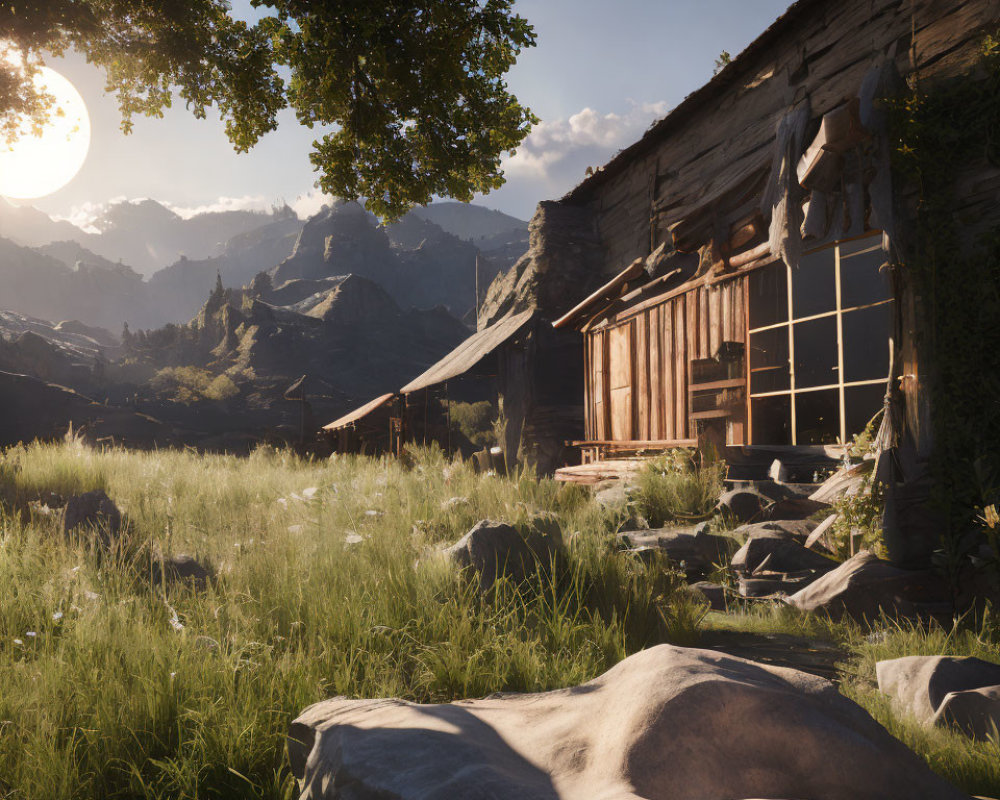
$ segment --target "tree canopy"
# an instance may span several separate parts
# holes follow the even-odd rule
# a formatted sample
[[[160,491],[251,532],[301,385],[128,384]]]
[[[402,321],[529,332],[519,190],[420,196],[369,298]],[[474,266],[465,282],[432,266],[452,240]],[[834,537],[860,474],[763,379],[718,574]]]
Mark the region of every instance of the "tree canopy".
[[[178,97],[197,118],[215,107],[236,150],[246,151],[277,125],[277,112],[290,106],[302,124],[329,128],[315,142],[311,159],[324,192],[350,199],[364,198],[371,211],[391,219],[437,195],[465,200],[503,185],[500,157],[521,143],[536,119],[508,90],[504,79],[522,49],[534,45],[535,33],[526,20],[513,13],[511,0],[250,0],[264,18],[251,24],[234,16],[228,0],[0,0],[0,40],[10,43],[7,60],[0,58],[0,135],[13,138],[26,118],[38,126],[51,114],[51,101],[32,86],[32,76],[45,57],[76,49],[107,73],[107,90],[117,96],[124,131],[130,132],[134,115],[160,116]]]

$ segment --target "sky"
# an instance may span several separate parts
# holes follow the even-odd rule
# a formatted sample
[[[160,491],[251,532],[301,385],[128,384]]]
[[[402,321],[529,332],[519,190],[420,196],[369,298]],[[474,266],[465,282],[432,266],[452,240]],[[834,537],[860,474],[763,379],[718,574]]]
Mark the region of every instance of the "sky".
[[[557,198],[581,181],[588,166],[601,166],[712,76],[720,52],[738,53],[785,11],[791,0],[518,0],[515,9],[536,27],[537,46],[524,52],[509,75],[508,88],[542,120],[514,156],[504,159],[506,185],[475,202],[528,220],[540,200]],[[298,125],[291,111],[280,114],[278,130],[265,136],[249,154],[235,154],[218,119],[197,120],[179,103],[160,119],[137,118],[131,136],[120,133],[120,118],[114,98],[103,93],[103,73],[72,53],[64,59],[49,59],[49,65],[70,79],[86,101],[91,117],[92,145],[83,168],[66,187],[31,204],[52,215],[86,225],[101,205],[116,199],[153,197],[188,215],[199,210],[227,208],[266,208],[278,201],[289,202],[302,216],[316,211],[325,199],[313,188],[316,177],[308,158],[316,132]],[[251,14],[247,0],[234,0],[235,13]]]

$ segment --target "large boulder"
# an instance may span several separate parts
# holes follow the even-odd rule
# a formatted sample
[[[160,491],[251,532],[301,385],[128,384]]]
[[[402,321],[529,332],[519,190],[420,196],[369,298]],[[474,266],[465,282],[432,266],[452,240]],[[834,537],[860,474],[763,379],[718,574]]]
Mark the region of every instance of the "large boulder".
[[[304,800],[447,800],[454,798],[502,798],[506,800],[627,800],[733,800],[737,798],[802,798],[826,800],[967,800],[967,796],[933,773],[927,765],[826,680],[795,670],[764,665],[711,651],[660,645],[629,657],[598,678],[579,686],[539,694],[505,695],[439,705],[422,705],[396,699],[360,700],[337,698],[311,705],[290,725],[288,755]]]
[[[743,546],[732,558],[731,565],[736,571],[750,575],[765,566],[768,570],[776,572],[796,572],[811,570],[821,573],[829,572],[838,566],[837,562],[813,550],[808,549],[795,538],[777,530],[769,530],[764,529],[752,532]]]
[[[629,531],[619,534],[619,540],[628,549],[635,551],[660,551],[675,565],[684,570],[687,575],[692,577],[704,575],[712,571],[715,565],[724,564],[735,548],[735,542],[731,538],[707,533],[705,523],[692,526]]]
[[[951,612],[951,604],[947,590],[940,578],[929,572],[904,570],[879,559],[870,551],[862,551],[789,598],[788,603],[804,611],[823,611],[835,620],[847,616],[859,621],[874,622],[883,613],[888,616],[921,619],[948,617]]]
[[[562,550],[561,535],[557,525],[531,524],[524,533],[508,524],[486,520],[478,522],[464,537],[443,552],[459,567],[472,569],[477,576],[481,591],[488,592],[500,576],[504,576],[520,584],[541,570],[546,571],[559,556]]]
[[[984,738],[992,729],[991,723],[1000,726],[1000,665],[971,657],[925,656],[908,656],[876,663],[876,672],[879,690],[891,697],[895,706],[904,713],[911,714],[924,724],[951,724],[974,736]]]

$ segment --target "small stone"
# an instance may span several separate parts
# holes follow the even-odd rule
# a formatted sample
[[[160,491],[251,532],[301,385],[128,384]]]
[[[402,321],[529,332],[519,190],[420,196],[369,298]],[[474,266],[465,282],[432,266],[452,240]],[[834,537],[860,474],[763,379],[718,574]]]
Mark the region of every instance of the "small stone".
[[[735,570],[747,574],[751,574],[759,570],[766,559],[770,570],[781,572],[793,572],[807,570],[813,570],[820,573],[829,572],[838,566],[837,562],[805,547],[797,541],[779,531],[769,530],[760,530],[752,533],[743,546],[732,558],[731,565]]]
[[[204,589],[214,577],[214,572],[211,568],[204,565],[188,554],[171,555],[160,559],[154,558],[152,568],[154,583],[160,583],[165,574],[167,585],[182,582],[188,583],[199,589]]]
[[[764,495],[754,490],[746,489],[734,489],[724,493],[720,498],[716,510],[727,512],[740,522],[747,522],[757,517],[770,503],[769,499]]]
[[[557,529],[542,520],[530,525],[524,535],[511,525],[484,519],[476,525],[461,539],[443,552],[459,567],[472,569],[477,576],[481,592],[488,592],[500,576],[506,576],[516,583],[521,583],[540,571],[546,572],[553,561],[562,554],[562,538]]]
[[[725,588],[719,584],[707,581],[700,581],[690,585],[690,589],[699,592],[709,603],[711,609],[719,611],[727,611],[726,593]]]
[[[956,728],[972,738],[983,740],[996,736],[997,731],[1000,727],[1000,685],[950,692],[944,699],[934,719],[935,724],[945,725]]]
[[[106,549],[120,536],[123,526],[123,516],[115,504],[104,491],[96,490],[69,498],[66,503],[63,518],[63,531],[67,536],[92,534],[99,545]]]

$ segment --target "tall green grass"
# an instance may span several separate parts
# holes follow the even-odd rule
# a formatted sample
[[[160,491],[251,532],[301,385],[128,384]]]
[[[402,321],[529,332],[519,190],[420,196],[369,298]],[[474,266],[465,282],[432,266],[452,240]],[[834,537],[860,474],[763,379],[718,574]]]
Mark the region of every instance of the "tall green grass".
[[[393,461],[352,458],[308,462],[283,451],[261,450],[246,459],[178,452],[136,453],[68,445],[15,447],[0,461],[6,498],[0,536],[0,798],[288,798],[297,796],[282,753],[287,725],[307,704],[332,696],[395,696],[431,703],[504,691],[536,691],[587,681],[635,650],[669,639],[691,642],[702,613],[669,570],[612,552],[616,513],[600,507],[587,493],[524,473],[509,478],[477,475],[433,450],[420,451],[412,469]],[[528,526],[542,513],[556,516],[568,543],[568,555],[549,576],[518,587],[502,580],[486,597],[444,562],[438,551],[485,517]],[[96,488],[104,488],[128,516],[139,546],[110,559],[61,536],[57,517],[35,500],[51,491],[66,495]],[[217,578],[207,590],[153,584],[141,562],[151,551],[191,554],[215,567]]]
[[[676,450],[658,458],[650,459],[638,473],[635,479],[635,486],[631,493],[631,499],[637,511],[646,518],[652,527],[658,527],[670,522],[687,522],[704,519],[711,516],[724,489],[725,463],[717,461],[702,463],[694,459],[685,451]]]

